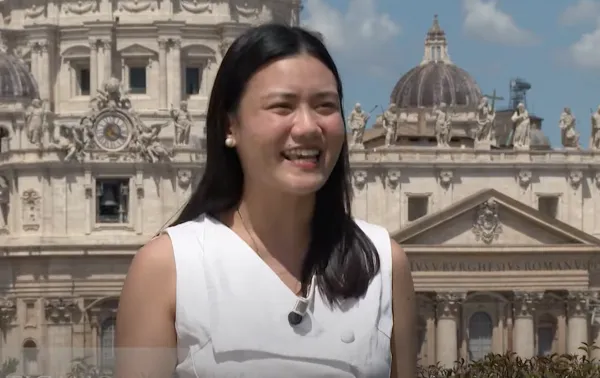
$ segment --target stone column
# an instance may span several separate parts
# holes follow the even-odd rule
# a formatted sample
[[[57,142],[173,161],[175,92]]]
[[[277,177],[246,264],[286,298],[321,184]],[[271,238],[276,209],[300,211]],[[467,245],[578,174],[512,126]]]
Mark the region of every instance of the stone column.
[[[112,75],[112,45],[110,39],[103,39],[101,42],[103,49],[103,77],[100,83],[103,83],[110,79]]]
[[[38,82],[40,93],[40,98],[43,100],[51,101],[53,97],[51,91],[51,64],[49,48],[50,48],[48,41],[42,41],[38,43],[40,53],[39,58],[39,77]]]
[[[98,45],[97,40],[93,39],[89,41],[90,45],[90,92],[91,96],[94,96],[99,88],[98,83]]]
[[[172,85],[173,91],[172,93],[173,97],[171,102],[174,104],[179,104],[181,101],[181,84],[182,80],[181,73],[181,39],[173,39],[171,45],[171,72],[171,77],[173,81]]]
[[[160,37],[158,41],[159,51],[159,109],[167,109],[167,96],[168,92],[167,83],[167,40]]]
[[[567,354],[588,355],[585,351],[579,349],[584,343],[588,343],[588,301],[587,292],[583,292],[569,292],[567,299]]]
[[[460,306],[465,297],[463,294],[451,293],[437,293],[437,309],[436,348],[436,360],[444,367],[449,368],[453,366],[458,356],[458,316],[460,312]]]
[[[532,358],[535,354],[535,338],[534,315],[537,303],[542,299],[543,293],[516,292],[514,296],[514,303],[513,346],[512,350],[519,356],[523,358]]]
[[[31,59],[31,72],[35,79],[39,82],[40,78],[39,77],[39,45],[35,42],[29,42],[30,53]]]

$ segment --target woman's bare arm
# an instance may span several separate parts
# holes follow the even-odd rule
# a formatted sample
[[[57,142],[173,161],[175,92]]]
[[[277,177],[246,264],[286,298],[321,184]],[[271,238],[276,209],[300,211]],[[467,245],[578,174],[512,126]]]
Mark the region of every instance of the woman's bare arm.
[[[413,378],[416,376],[417,359],[417,312],[414,285],[410,268],[410,264],[406,254],[396,242],[392,240],[392,275],[393,313],[392,350],[392,378]]]
[[[116,323],[116,362],[115,378],[159,378],[172,377],[176,363],[176,351],[177,339],[174,325],[175,317],[176,273],[171,241],[168,235],[161,235],[140,249],[132,260],[121,294]]]

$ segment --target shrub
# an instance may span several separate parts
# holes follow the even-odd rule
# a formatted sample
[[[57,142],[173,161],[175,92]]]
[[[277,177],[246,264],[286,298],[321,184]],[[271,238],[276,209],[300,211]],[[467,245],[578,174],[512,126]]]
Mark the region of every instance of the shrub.
[[[17,359],[13,359],[11,358],[4,362],[0,368],[0,378],[5,378],[16,372],[19,362]]]
[[[524,359],[513,353],[490,354],[481,360],[468,362],[463,359],[456,361],[452,368],[444,368],[439,365],[423,366],[418,368],[417,378],[596,378],[600,377],[600,362],[585,356],[581,356],[565,354],[555,354],[547,356],[534,357],[530,359]],[[598,347],[585,345],[581,349],[587,352]]]

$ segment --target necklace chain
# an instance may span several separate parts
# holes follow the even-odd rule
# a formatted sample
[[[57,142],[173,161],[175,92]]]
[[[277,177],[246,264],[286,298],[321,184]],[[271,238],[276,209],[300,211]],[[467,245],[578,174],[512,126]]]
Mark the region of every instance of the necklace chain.
[[[254,251],[258,256],[260,258],[264,261],[264,259],[259,250],[258,244],[254,238],[247,225],[244,218],[241,214],[239,207],[236,211],[239,217],[246,232],[250,238],[253,244],[252,248]],[[300,294],[303,294],[303,286],[304,286],[301,281],[300,284]],[[312,284],[312,280],[311,282],[307,288],[306,292],[308,293],[311,289]]]

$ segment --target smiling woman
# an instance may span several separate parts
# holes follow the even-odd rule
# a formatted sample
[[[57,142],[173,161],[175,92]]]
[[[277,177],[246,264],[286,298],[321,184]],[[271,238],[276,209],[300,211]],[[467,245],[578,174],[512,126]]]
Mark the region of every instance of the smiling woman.
[[[384,228],[352,218],[350,175],[342,102],[342,86],[334,61],[318,38],[300,28],[269,24],[248,30],[233,43],[222,62],[214,83],[207,114],[207,158],[204,176],[176,221],[135,255],[122,292],[117,321],[117,377],[172,374],[174,369],[182,377],[234,376],[273,377],[326,377],[389,377],[414,377],[416,364],[416,333],[414,291],[406,256]]]

